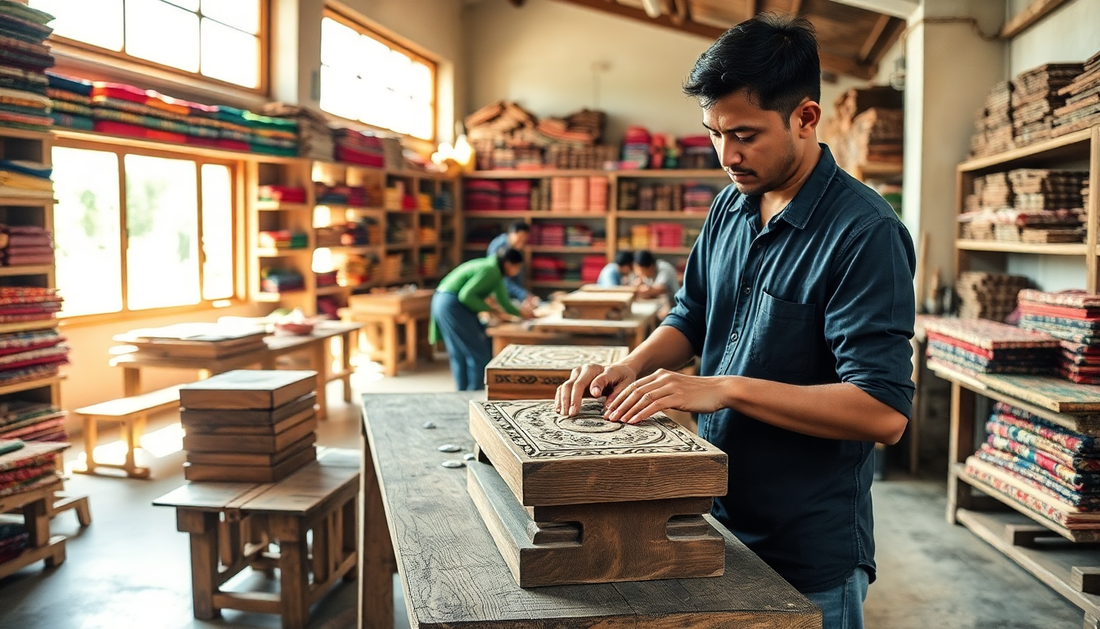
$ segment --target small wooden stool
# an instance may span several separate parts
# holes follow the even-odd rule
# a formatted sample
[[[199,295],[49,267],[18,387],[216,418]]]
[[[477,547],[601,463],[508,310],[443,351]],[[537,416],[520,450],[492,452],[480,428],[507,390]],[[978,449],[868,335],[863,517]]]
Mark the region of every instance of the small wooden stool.
[[[30,490],[0,497],[0,513],[18,510],[22,511],[25,529],[29,535],[27,549],[16,557],[6,562],[0,563],[0,578],[6,577],[39,560],[44,560],[46,567],[53,568],[64,562],[66,553],[64,536],[51,536],[49,530],[50,506],[55,491],[61,487],[61,481]]]
[[[144,431],[148,414],[154,412],[179,406],[179,387],[175,386],[135,396],[113,400],[77,409],[74,413],[82,417],[86,458],[86,467],[82,470],[73,470],[78,473],[96,474],[99,467],[124,470],[127,476],[135,478],[149,478],[150,473],[148,468],[136,465],[135,452]],[[98,442],[98,424],[101,420],[120,423],[121,435],[125,441],[127,449],[124,462],[120,464],[96,462],[94,452]]]
[[[340,578],[349,580],[355,577],[358,557],[356,546],[360,455],[354,451],[330,449],[321,454],[319,460],[275,483],[191,482],[154,501],[153,505],[176,507],[178,531],[190,534],[194,617],[201,619],[215,619],[223,608],[281,615],[283,629],[301,629],[308,623],[310,607]],[[246,567],[268,570],[277,567],[280,573],[280,592],[274,593],[222,591],[221,586]],[[269,542],[279,546],[278,554],[268,552]],[[312,531],[312,546],[307,539],[308,531]]]

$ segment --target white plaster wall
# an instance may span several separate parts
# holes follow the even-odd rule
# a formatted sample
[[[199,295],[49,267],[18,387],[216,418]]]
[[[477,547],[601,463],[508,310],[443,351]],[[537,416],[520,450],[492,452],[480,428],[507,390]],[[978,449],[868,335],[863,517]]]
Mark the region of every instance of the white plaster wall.
[[[1046,63],[1083,61],[1100,50],[1100,0],[1071,0],[1011,40],[1009,47],[1010,76]],[[1020,0],[1012,0],[1011,11],[1015,13],[1022,8]]]

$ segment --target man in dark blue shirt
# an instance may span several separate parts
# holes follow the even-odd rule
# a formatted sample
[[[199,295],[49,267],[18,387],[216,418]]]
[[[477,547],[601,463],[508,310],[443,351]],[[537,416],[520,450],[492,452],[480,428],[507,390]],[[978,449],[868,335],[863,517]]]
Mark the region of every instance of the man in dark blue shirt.
[[[715,500],[712,514],[822,610],[824,627],[863,627],[862,602],[875,571],[871,489],[873,442],[897,443],[911,413],[911,339],[915,312],[913,273],[915,262],[911,239],[889,204],[838,167],[828,148],[818,143],[815,132],[821,116],[818,50],[812,28],[806,20],[763,15],[732,28],[700,57],[684,89],[701,103],[704,124],[733,183],[716,198],[693,250],[672,312],[647,341],[618,364],[580,366],[557,392],[556,410],[575,415],[583,395],[607,396],[606,418],[632,424],[666,408],[699,413],[699,433],[729,454],[729,494]],[[701,356],[699,377],[672,372],[695,355]]]

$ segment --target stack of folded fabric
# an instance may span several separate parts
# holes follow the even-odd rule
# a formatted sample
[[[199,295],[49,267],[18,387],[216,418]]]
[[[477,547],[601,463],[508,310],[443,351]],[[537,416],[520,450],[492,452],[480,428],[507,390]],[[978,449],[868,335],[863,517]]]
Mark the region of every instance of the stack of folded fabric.
[[[276,185],[263,185],[259,187],[258,195],[260,201],[269,201],[285,203],[304,203],[306,200],[306,190],[301,187],[296,187]]]
[[[225,106],[191,108],[191,113],[197,115],[206,114],[228,125],[220,127],[219,137],[246,143],[248,148],[242,149],[250,152],[289,157],[298,155],[297,138],[297,121],[260,115],[255,113]]]
[[[0,483],[0,497],[27,491],[59,482],[58,467],[58,458],[66,446],[50,443],[25,443],[20,440],[0,441]],[[0,534],[0,547],[10,552],[9,548],[3,545],[2,539],[11,537],[11,530],[2,530]]]
[[[609,182],[608,178],[600,176],[593,176],[588,179],[588,186],[587,199],[588,197],[587,212],[602,213],[607,211],[608,194]]]
[[[712,185],[693,182],[688,182],[684,184],[682,205],[685,212],[708,212],[712,203],[718,192],[717,188]]]
[[[68,364],[69,347],[64,342],[64,338],[54,329],[4,334],[0,335],[0,384],[6,385],[41,377],[56,375],[61,365]],[[60,439],[64,439],[63,423],[59,421],[51,427],[51,432],[62,431]],[[33,431],[35,435],[43,434],[44,426]],[[33,436],[18,435],[24,438],[33,438]]]
[[[1060,89],[1058,95],[1065,98],[1065,104],[1054,110],[1054,135],[1060,135],[1088,128],[1100,122],[1100,51],[1085,61],[1082,72],[1074,78],[1072,82]]]
[[[384,147],[380,138],[374,135],[346,128],[341,128],[334,131],[335,151],[335,157],[337,161],[350,163],[373,167],[382,168],[386,166],[386,156]]]
[[[347,257],[342,273],[344,285],[354,287],[375,280],[379,273],[379,262],[375,259],[360,255],[352,255]]]
[[[943,364],[952,369],[975,373],[1046,374],[1053,371],[1059,346],[1058,340],[1044,333],[1027,330],[984,319],[960,319],[939,317],[929,319],[925,324],[928,341],[928,355],[930,364]]]
[[[554,258],[538,255],[532,257],[531,265],[532,271],[532,278],[536,281],[560,281],[564,278],[566,270],[566,263],[560,258]]]
[[[422,251],[419,257],[419,274],[426,276],[434,276],[438,274],[439,270],[439,256],[436,252]]]
[[[1083,63],[1054,63],[1043,65],[1018,75],[1012,80],[1014,87],[1012,94],[1012,121],[1016,145],[1024,145],[1052,137],[1055,110],[1065,105],[1065,97],[1058,92],[1070,84],[1083,71]]]
[[[983,108],[976,113],[975,131],[971,139],[970,155],[975,157],[996,154],[1015,147],[1013,132],[1011,98],[1013,84],[1007,80],[995,85],[987,95]]]
[[[326,185],[315,181],[315,200],[317,204],[336,204],[360,207],[377,207],[381,205],[381,190],[376,186],[369,188],[364,186]]]
[[[431,209],[439,211],[450,211],[454,209],[454,196],[448,187],[444,187],[435,193],[432,198],[431,205]]]
[[[690,135],[677,138],[680,149],[678,167],[686,169],[715,169],[721,167],[709,135]]]
[[[94,127],[92,104],[92,97],[93,86],[91,82],[50,73],[47,73],[48,83],[47,94],[51,100],[51,110],[50,115],[55,126],[87,131],[92,131]]]
[[[464,181],[464,206],[467,211],[499,211],[502,207],[503,182],[496,180],[470,179]]]
[[[955,290],[959,298],[959,317],[970,319],[986,319],[1003,322],[1010,313],[1016,309],[1018,292],[1027,287],[1028,277],[972,271],[967,271],[960,274],[956,282]]]
[[[566,230],[564,226],[560,224],[542,224],[536,223],[531,226],[531,243],[534,245],[560,247],[565,246]]]
[[[623,167],[648,168],[650,159],[650,145],[652,137],[648,130],[643,127],[634,125],[627,128],[624,134],[622,154],[622,161],[627,163]]]
[[[502,200],[501,209],[512,211],[526,211],[530,210],[531,195],[534,181],[530,180],[508,180],[502,182]]]
[[[0,523],[0,564],[4,563],[19,556],[27,547],[29,543],[29,534],[26,530],[24,525],[19,523],[11,522],[9,523]],[[0,479],[4,478],[5,473],[0,471]],[[16,477],[13,473],[12,478]]]
[[[679,223],[667,222],[669,223],[652,223],[648,226],[649,230],[648,245],[651,248],[678,248],[683,246],[683,226]]]
[[[555,212],[566,212],[570,211],[572,188],[571,178],[567,177],[553,177],[550,182],[550,203],[549,210]]]
[[[261,278],[260,291],[267,293],[278,293],[295,291],[305,289],[304,278],[301,273],[296,270],[290,269],[286,269],[266,268],[261,271]]]
[[[588,247],[593,245],[593,234],[591,228],[585,225],[569,225],[565,231],[565,246],[570,247]]]
[[[52,169],[42,163],[20,160],[16,161],[0,159],[0,196],[11,197],[27,197],[53,199],[53,188],[51,179]]]
[[[42,227],[28,226],[0,225],[0,262],[5,266],[21,266],[54,265],[54,250],[51,232]]]
[[[1019,292],[1020,324],[1021,328],[1042,332],[1061,340],[1062,353],[1058,365],[1059,373],[1069,380],[1084,384],[1100,384],[1100,296],[1090,295],[1080,292],[1052,293],[1026,289]]]
[[[36,131],[49,131],[52,123],[45,70],[54,65],[54,59],[45,41],[53,29],[46,25],[55,18],[51,15],[10,0],[0,0],[0,126]]]
[[[1095,438],[1078,433],[1004,403],[996,403],[986,427],[990,435],[978,451],[966,460],[965,475],[992,489],[1035,514],[1071,531],[1100,530],[1100,447]]]
[[[0,287],[0,323],[7,323],[55,319],[55,314],[61,310],[62,299],[57,293],[57,289],[34,287]]]
[[[25,441],[64,441],[68,438],[64,426],[64,422],[67,412],[52,404],[15,399],[0,404],[0,439],[19,439]]]
[[[310,108],[282,103],[270,103],[265,105],[263,113],[267,116],[292,119],[297,123],[298,137],[298,156],[324,161],[333,161],[335,157],[335,143],[333,137],[332,129],[328,127],[326,119],[318,112]]]

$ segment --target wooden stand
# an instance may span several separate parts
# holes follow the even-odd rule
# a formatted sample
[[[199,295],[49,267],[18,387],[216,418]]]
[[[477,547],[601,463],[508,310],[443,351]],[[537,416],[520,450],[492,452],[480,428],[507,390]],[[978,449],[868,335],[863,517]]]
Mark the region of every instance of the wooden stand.
[[[421,320],[426,324],[430,317],[430,307],[433,290],[418,290],[414,292],[398,292],[355,295],[349,297],[349,307],[341,312],[344,319],[364,323],[373,349],[371,359],[382,361],[385,376],[395,376],[399,368],[415,369],[419,353],[419,337],[418,324]],[[398,327],[404,329],[404,342],[398,340]]]
[[[149,468],[136,465],[135,451],[140,445],[141,436],[144,432],[148,414],[172,408],[179,408],[179,387],[176,386],[136,396],[113,400],[77,409],[74,413],[83,420],[83,430],[86,457],[85,468],[74,472],[86,474],[96,474],[99,467],[122,470],[130,478],[150,478]],[[96,461],[94,451],[98,444],[98,424],[102,421],[119,423],[122,437],[125,441],[127,450],[123,463],[106,463]]]
[[[323,458],[274,484],[192,482],[154,501],[153,505],[176,507],[178,531],[190,534],[194,615],[198,619],[215,619],[223,608],[281,615],[283,629],[301,629],[308,623],[310,607],[338,580],[354,578],[358,557],[356,546],[359,476],[359,454],[330,449]],[[220,589],[228,580],[249,566],[262,569],[279,568],[280,591],[276,594],[254,592],[236,593]],[[278,544],[279,554],[268,553],[268,543]],[[308,531],[312,531],[312,546],[307,539]]]
[[[50,513],[54,498],[54,492],[60,488],[61,482],[59,481],[27,491],[0,498],[0,513],[21,509],[24,520],[24,525],[29,535],[28,546],[24,552],[9,561],[0,563],[0,578],[6,577],[39,560],[44,560],[47,568],[59,566],[66,559],[65,540],[63,536],[50,536],[49,529]]]
[[[627,353],[627,347],[590,346],[565,346],[509,345],[486,366],[486,391],[488,400],[552,399],[557,388],[568,379],[573,368],[589,363],[607,365],[623,358]]]

